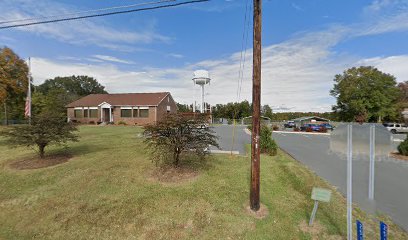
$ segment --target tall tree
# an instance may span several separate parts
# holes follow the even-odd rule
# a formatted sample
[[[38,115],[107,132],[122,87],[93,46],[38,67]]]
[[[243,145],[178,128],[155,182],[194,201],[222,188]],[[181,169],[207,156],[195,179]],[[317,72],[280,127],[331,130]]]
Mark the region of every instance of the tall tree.
[[[36,90],[40,92],[45,94],[54,89],[61,89],[72,95],[79,97],[85,96],[91,94],[103,93],[107,93],[104,86],[100,84],[97,80],[92,77],[86,76],[71,76],[67,77],[56,77],[53,79],[48,79],[42,84],[36,87]]]
[[[268,105],[264,105],[262,108],[261,114],[266,117],[270,118],[272,121],[273,115],[272,108]]]
[[[333,108],[334,111],[338,113],[340,120],[347,121],[363,121],[380,122],[385,119],[390,120],[394,120],[399,117],[397,102],[400,97],[401,91],[396,85],[397,84],[394,76],[384,73],[373,67],[369,66],[362,66],[358,68],[354,67],[346,70],[341,74],[336,75],[334,79],[335,84],[331,91],[331,95],[337,98],[337,103]]]
[[[79,98],[90,94],[107,93],[104,86],[103,86],[95,79],[91,77],[85,76],[71,76],[69,77],[57,77],[53,79],[47,79],[44,83],[40,85],[35,87],[35,92],[33,96],[33,108],[36,113],[43,111],[53,110],[51,108],[59,112],[65,113],[65,106],[71,102],[76,100]]]
[[[24,98],[26,95],[28,84],[28,67],[24,60],[23,60],[8,47],[3,47],[5,48],[0,48],[0,103],[4,107],[3,117],[7,123],[7,118],[22,118],[24,113]]]
[[[179,112],[191,112],[191,110],[189,106],[190,105],[184,104],[183,104],[177,103],[178,111]]]
[[[406,81],[398,84],[399,89],[400,87],[401,93],[400,99],[399,101],[403,108],[408,108],[408,81]]]

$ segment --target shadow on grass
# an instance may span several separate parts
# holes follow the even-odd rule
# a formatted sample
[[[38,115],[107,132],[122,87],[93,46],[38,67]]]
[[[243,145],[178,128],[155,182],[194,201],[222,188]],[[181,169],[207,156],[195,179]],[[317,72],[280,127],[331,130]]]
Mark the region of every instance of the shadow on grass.
[[[53,155],[68,154],[73,155],[73,157],[81,155],[90,154],[94,154],[94,153],[107,150],[107,148],[99,145],[88,144],[84,142],[80,142],[80,144],[78,144],[67,146],[58,146],[48,150],[46,155]]]
[[[182,154],[180,157],[180,163],[176,166],[170,163],[166,163],[158,164],[151,174],[150,179],[166,185],[169,184],[181,184],[186,182],[190,182],[196,179],[202,172],[207,171],[211,169],[212,165],[211,163],[214,157],[210,155],[205,156],[204,158],[197,156],[193,154]]]

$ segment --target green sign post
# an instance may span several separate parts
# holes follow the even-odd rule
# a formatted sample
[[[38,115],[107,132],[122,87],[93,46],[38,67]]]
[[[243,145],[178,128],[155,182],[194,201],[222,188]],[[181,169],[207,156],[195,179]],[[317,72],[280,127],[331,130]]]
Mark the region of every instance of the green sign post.
[[[331,190],[322,188],[318,188],[314,187],[312,191],[312,194],[311,199],[315,200],[314,206],[309,223],[309,226],[312,226],[317,210],[319,201],[324,202],[330,202],[331,196]]]

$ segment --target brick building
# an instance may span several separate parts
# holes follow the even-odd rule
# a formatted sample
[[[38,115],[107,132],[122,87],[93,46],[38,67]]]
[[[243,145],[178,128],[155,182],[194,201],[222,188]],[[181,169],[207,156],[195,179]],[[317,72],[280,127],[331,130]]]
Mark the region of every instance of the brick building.
[[[175,102],[169,92],[160,92],[158,93],[136,93],[114,94],[91,94],[75,101],[67,105],[67,112],[68,120],[83,123],[101,123],[101,122],[118,124],[120,122],[132,125],[144,125],[156,122],[162,118],[167,113],[173,113],[177,112],[177,107]]]

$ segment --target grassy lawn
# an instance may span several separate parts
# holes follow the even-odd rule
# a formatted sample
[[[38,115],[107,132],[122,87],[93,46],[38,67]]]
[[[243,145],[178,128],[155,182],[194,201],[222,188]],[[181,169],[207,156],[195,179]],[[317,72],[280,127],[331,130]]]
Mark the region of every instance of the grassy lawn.
[[[163,184],[151,179],[152,172],[155,168],[154,164],[147,158],[145,146],[137,135],[143,130],[137,127],[115,126],[102,127],[92,126],[80,127],[80,142],[69,144],[69,149],[50,148],[48,153],[67,151],[75,157],[65,163],[47,168],[32,170],[15,170],[9,167],[10,163],[34,155],[33,151],[26,148],[9,148],[0,143],[0,239],[344,239],[346,235],[346,219],[345,200],[339,193],[334,193],[332,202],[328,204],[320,204],[315,228],[310,229],[304,226],[314,205],[309,195],[313,186],[328,187],[326,183],[290,157],[281,152],[275,157],[262,156],[261,199],[269,210],[269,215],[261,220],[248,215],[245,210],[249,194],[249,159],[245,157],[232,157],[225,155],[218,155],[210,157],[206,165],[199,167],[200,175],[192,180],[177,184]],[[365,223],[366,239],[378,239],[378,223],[357,209],[353,215]],[[387,220],[390,225],[390,239],[408,239],[407,234]]]

